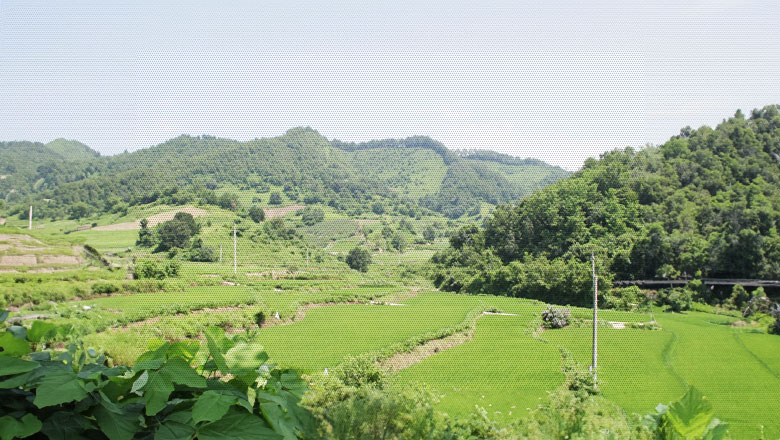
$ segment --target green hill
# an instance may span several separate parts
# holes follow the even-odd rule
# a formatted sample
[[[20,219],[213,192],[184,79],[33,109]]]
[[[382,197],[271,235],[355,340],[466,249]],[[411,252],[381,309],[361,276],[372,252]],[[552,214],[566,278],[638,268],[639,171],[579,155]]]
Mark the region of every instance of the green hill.
[[[59,138],[46,144],[47,148],[62,156],[66,160],[72,161],[83,160],[90,160],[101,155],[87,146],[75,140],[67,140],[63,138]]]
[[[38,212],[44,217],[59,218],[70,216],[73,205],[80,205],[79,212],[109,212],[119,204],[137,205],[158,202],[174,205],[197,202],[243,208],[269,199],[270,192],[279,192],[285,203],[325,204],[353,216],[372,209],[395,209],[406,215],[432,210],[451,218],[480,214],[484,202],[493,205],[519,199],[534,190],[568,175],[564,170],[536,161],[525,161],[494,153],[487,159],[474,152],[454,152],[427,137],[384,140],[358,144],[330,141],[311,128],[294,128],[281,136],[241,142],[208,136],[181,136],[154,147],[110,157],[95,157],[87,147],[70,141],[56,141],[54,149],[26,142],[27,150],[42,150],[39,155],[30,155],[26,165],[18,167],[15,173],[24,178],[14,178],[15,187],[7,185],[0,195],[10,202],[19,201],[19,194],[31,194],[34,200],[48,199]],[[44,175],[54,158],[62,158],[66,151],[70,157],[91,158],[59,165]],[[0,159],[13,154],[23,157],[27,154],[24,148],[0,150]],[[52,173],[60,178],[55,185]],[[225,203],[225,197],[236,199]],[[19,206],[16,213],[24,215]],[[226,194],[221,201],[216,196]]]
[[[29,194],[39,194],[63,184],[84,179],[98,172],[100,162],[97,157],[87,154],[88,147],[82,146],[87,150],[79,150],[76,144],[69,141],[60,142],[54,141],[54,149],[42,143],[22,141],[0,142],[0,200],[11,202],[27,200]]]
[[[528,296],[561,303],[586,303],[590,296],[589,260],[592,252],[596,254],[602,279],[639,279],[689,276],[779,279],[780,271],[780,113],[776,105],[754,110],[747,118],[740,112],[715,127],[686,128],[662,145],[636,151],[630,148],[606,153],[599,160],[589,159],[582,170],[514,204],[499,206],[481,231],[473,227],[456,234],[449,249],[435,258],[439,266],[437,281],[441,287],[458,290]]]

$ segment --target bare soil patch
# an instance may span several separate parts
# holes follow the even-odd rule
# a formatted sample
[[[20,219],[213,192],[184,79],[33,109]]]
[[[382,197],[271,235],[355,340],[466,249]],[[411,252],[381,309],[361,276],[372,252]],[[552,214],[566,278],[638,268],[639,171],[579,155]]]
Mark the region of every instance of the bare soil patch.
[[[265,208],[264,210],[265,218],[268,219],[283,217],[288,214],[301,210],[305,208],[305,206],[296,204],[283,207],[275,208]]]
[[[23,244],[26,242],[28,243],[43,244],[41,241],[30,236],[25,234],[0,234],[0,241],[7,242],[11,244]]]
[[[36,256],[32,255],[23,255],[21,256],[4,256],[0,257],[0,266],[33,266],[37,265],[37,260]]]
[[[190,207],[185,207],[180,209],[154,215],[146,217],[149,227],[155,226],[163,222],[171,220],[177,213],[182,212],[188,213],[195,217],[206,215],[208,212],[200,208]],[[127,222],[110,225],[99,226],[92,228],[92,230],[99,231],[136,230],[140,228],[141,219],[131,222]]]
[[[403,353],[398,353],[380,362],[385,367],[394,372],[396,372],[422,361],[428,357],[433,355],[439,352],[465,343],[472,339],[474,334],[474,328],[469,330],[451,335],[443,338],[431,340],[418,346],[411,351]]]
[[[77,265],[81,263],[78,257],[69,255],[42,255],[38,257],[38,264],[54,264]]]
[[[358,301],[350,301],[346,302],[313,303],[306,304],[298,308],[295,314],[291,317],[278,319],[274,316],[268,317],[261,327],[264,328],[275,326],[292,324],[297,321],[303,320],[309,310],[317,308],[334,306],[345,305],[363,305],[367,303]]]

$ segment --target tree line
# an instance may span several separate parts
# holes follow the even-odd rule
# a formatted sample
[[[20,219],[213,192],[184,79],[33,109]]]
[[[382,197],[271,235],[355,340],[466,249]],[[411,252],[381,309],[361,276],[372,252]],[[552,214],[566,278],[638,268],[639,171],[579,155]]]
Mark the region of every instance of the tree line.
[[[780,277],[780,122],[779,106],[771,105],[752,111],[748,117],[740,111],[714,128],[704,126],[698,129],[686,127],[664,144],[636,150],[629,148],[605,153],[598,159],[589,159],[577,173],[515,203],[500,205],[482,227],[466,227],[451,237],[450,247],[434,257],[436,285],[450,290],[526,296],[562,303],[586,304],[590,293],[589,258],[595,253],[600,275],[605,285],[613,279],[633,279],[693,277],[763,278],[774,279]]]

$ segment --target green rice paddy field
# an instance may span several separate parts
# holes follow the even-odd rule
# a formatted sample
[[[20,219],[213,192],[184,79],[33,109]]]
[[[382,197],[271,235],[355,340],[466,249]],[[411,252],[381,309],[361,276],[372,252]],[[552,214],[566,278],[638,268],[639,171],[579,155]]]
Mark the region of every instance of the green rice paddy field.
[[[250,249],[244,258],[252,266],[240,265],[236,276],[231,263],[183,263],[182,275],[144,293],[131,293],[141,282],[124,280],[124,269],[113,270],[82,267],[74,272],[1,274],[3,288],[38,290],[59,287],[65,299],[73,288],[89,293],[98,283],[112,283],[122,288],[116,294],[55,303],[43,301],[25,305],[15,314],[48,315],[49,319],[74,325],[74,332],[92,347],[104,350],[118,363],[132,363],[154,338],[171,340],[200,339],[206,326],[221,326],[231,333],[245,333],[265,347],[273,363],[311,373],[337,366],[346,356],[373,353],[458,328],[479,315],[471,339],[417,360],[392,376],[392,385],[400,388],[425,383],[437,393],[441,410],[455,416],[472,413],[476,404],[495,417],[508,420],[524,416],[563,381],[561,349],[567,350],[580,365],[587,367],[591,361],[591,310],[572,308],[575,324],[560,330],[540,331],[540,313],[547,305],[542,302],[497,296],[472,296],[432,291],[423,274],[403,271],[428,260],[436,248],[435,244],[412,247],[404,252],[374,252],[372,267],[366,275],[348,269],[337,257],[363,239],[353,235],[320,250],[325,259],[309,268],[306,254],[296,247],[261,258]],[[604,310],[599,314],[599,377],[601,393],[630,413],[647,414],[658,404],[677,400],[690,385],[698,388],[710,399],[718,417],[730,423],[733,438],[759,438],[763,424],[768,440],[780,437],[780,337],[733,325],[734,318],[705,313],[633,313]],[[86,231],[69,234],[97,247],[101,252],[118,252],[132,245],[134,231]],[[74,226],[53,224],[47,229],[32,231],[31,236],[59,245],[60,229]],[[263,271],[284,269],[286,275],[295,264],[307,278],[270,279]],[[633,329],[631,324],[656,320],[660,330]],[[121,268],[135,254],[117,255]],[[231,241],[227,233],[219,240]]]
[[[440,409],[453,415],[466,415],[478,404],[495,417],[509,419],[527,414],[552,390],[563,382],[560,348],[565,348],[582,366],[590,365],[592,328],[589,321],[563,329],[539,331],[538,315],[547,305],[536,301],[490,296],[469,296],[427,291],[392,305],[344,304],[312,308],[297,322],[255,330],[255,338],[266,348],[273,362],[309,373],[336,366],[346,356],[373,352],[424,334],[459,325],[474,310],[498,310],[502,315],[483,315],[478,319],[473,339],[437,353],[395,374],[393,386],[406,387],[425,382],[440,396]],[[768,439],[780,436],[777,401],[780,391],[780,338],[728,325],[734,318],[695,312],[676,314],[659,312],[653,315],[602,310],[600,320],[627,323],[657,320],[662,330],[618,329],[606,324],[599,327],[599,378],[603,394],[630,413],[649,414],[658,403],[667,403],[680,397],[690,385],[696,386],[711,400],[719,417],[730,423],[735,438],[756,438],[763,424]],[[195,325],[194,333],[202,326],[250,320],[252,312],[276,310],[288,317],[304,302],[396,297],[408,291],[400,287],[348,288],[335,282],[307,290],[299,286],[288,285],[281,291],[264,286],[219,286],[189,290],[176,294],[142,294],[102,298],[73,304],[90,303],[98,309],[144,310],[154,315],[170,305],[190,304],[193,309],[253,303],[243,310],[213,311],[207,315],[177,314],[121,332],[107,330],[90,336],[87,340],[110,351],[140,354],[143,345],[152,337],[192,337],[175,329]],[[574,308],[573,316],[587,319],[591,311]]]

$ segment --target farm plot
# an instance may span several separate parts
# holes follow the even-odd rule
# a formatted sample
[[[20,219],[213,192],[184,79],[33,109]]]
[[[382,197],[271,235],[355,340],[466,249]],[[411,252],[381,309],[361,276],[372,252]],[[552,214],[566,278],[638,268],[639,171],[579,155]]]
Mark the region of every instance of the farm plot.
[[[765,425],[766,438],[780,438],[780,427],[778,401],[780,394],[780,364],[778,354],[780,350],[780,336],[751,333],[747,330],[728,326],[730,319],[701,313],[691,312],[686,314],[665,314],[658,319],[666,331],[675,335],[676,339],[670,355],[670,364],[684,381],[700,389],[711,401],[718,415],[731,424],[732,435],[736,438],[758,438],[761,424]]]
[[[328,287],[314,292],[310,285],[292,282],[280,284],[289,290],[272,288],[262,283],[258,286],[207,286],[187,288],[179,292],[160,292],[106,297],[68,303],[63,306],[67,311],[74,310],[58,321],[74,324],[85,335],[85,340],[89,345],[104,350],[111,356],[131,365],[137,356],[144,352],[150,340],[157,338],[171,340],[198,338],[207,326],[218,326],[234,331],[258,329],[261,322],[257,314],[262,312],[265,321],[275,323],[277,312],[282,321],[291,319],[303,304],[357,301],[366,301],[381,297],[393,297],[404,292],[402,288],[394,286],[376,287],[354,287],[332,283],[322,283]]]
[[[382,349],[394,344],[403,342],[411,338],[454,326],[462,322],[470,311],[479,305],[478,299],[439,293],[423,293],[406,301],[403,306],[373,305],[339,305],[309,310],[305,319],[292,325],[268,328],[261,331],[257,339],[265,348],[271,357],[271,361],[283,366],[296,368],[305,372],[319,371],[337,365],[348,355],[357,355]]]
[[[690,385],[697,387],[710,399],[718,416],[729,423],[734,438],[759,438],[761,425],[765,425],[766,439],[780,436],[780,426],[777,422],[777,397],[780,391],[780,338],[728,326],[730,318],[691,312],[686,314],[656,314],[663,330],[617,329],[601,325],[599,336],[599,378],[602,394],[631,413],[649,413],[659,403],[667,403],[680,397]],[[537,324],[527,312],[518,316],[485,316],[478,321],[476,333],[473,340],[430,357],[398,373],[396,386],[403,387],[419,382],[429,383],[441,396],[440,408],[452,415],[465,415],[472,411],[475,403],[496,417],[517,417],[536,407],[540,399],[563,382],[560,348],[567,350],[582,367],[591,364],[591,325],[532,333]],[[605,311],[602,319],[629,322],[645,322],[647,315]],[[586,310],[574,309],[573,316],[584,318]]]

